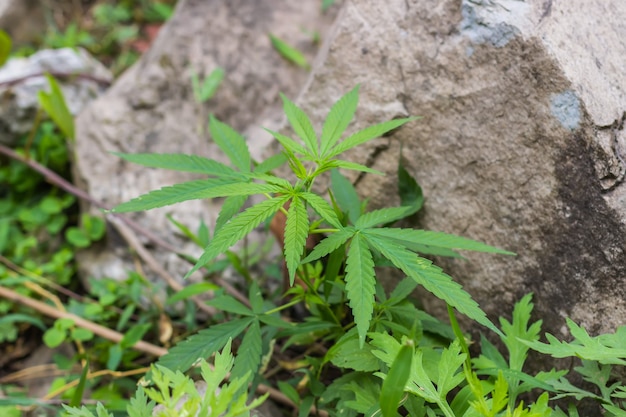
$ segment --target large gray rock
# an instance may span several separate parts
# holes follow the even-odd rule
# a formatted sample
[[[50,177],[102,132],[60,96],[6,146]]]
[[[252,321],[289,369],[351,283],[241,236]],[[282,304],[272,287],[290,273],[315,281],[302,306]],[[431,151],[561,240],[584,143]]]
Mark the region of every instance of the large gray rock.
[[[325,52],[298,102],[320,123],[331,103],[357,83],[362,83],[360,104],[354,129],[395,117],[420,114],[424,118],[349,155],[351,159],[390,173],[385,177],[370,176],[353,177],[361,194],[370,198],[374,206],[386,205],[395,198],[395,173],[402,143],[402,157],[423,188],[427,201],[418,226],[466,236],[517,252],[517,258],[467,253],[468,261],[445,261],[445,269],[459,280],[492,317],[509,312],[513,303],[525,293],[534,292],[537,308],[550,332],[560,332],[566,315],[596,332],[610,330],[626,322],[626,135],[624,131],[626,104],[626,1],[574,0],[558,2],[539,0],[388,0],[346,1]],[[426,301],[430,307],[445,313],[435,301]]]
[[[232,1],[181,0],[172,19],[163,27],[150,51],[118,80],[105,96],[92,104],[77,120],[77,179],[92,196],[109,205],[114,205],[154,189],[191,179],[189,174],[149,169],[125,162],[108,152],[139,153],[143,152],[184,153],[220,158],[222,153],[200,129],[206,125],[206,114],[211,113],[241,132],[263,120],[277,126],[281,119],[279,91],[295,97],[308,76],[307,71],[289,64],[272,47],[268,36],[270,32],[303,50],[309,59],[313,59],[318,48],[304,30],[319,32],[323,37],[333,20],[332,14],[322,15],[318,1],[294,2],[286,0]],[[168,213],[195,231],[202,217],[210,226],[216,219],[219,201],[192,201],[186,203],[134,215],[137,221],[186,252],[198,254],[198,249],[189,244],[184,244],[177,230],[164,216]],[[112,232],[105,247],[81,255],[81,269],[84,275],[124,278],[133,266],[115,253],[128,253]],[[225,78],[216,95],[206,106],[194,102],[190,78],[192,71],[206,76],[218,67],[224,68]],[[175,277],[182,277],[191,267],[172,254],[155,249],[155,255]],[[270,138],[254,131],[249,143],[253,155],[259,157]]]

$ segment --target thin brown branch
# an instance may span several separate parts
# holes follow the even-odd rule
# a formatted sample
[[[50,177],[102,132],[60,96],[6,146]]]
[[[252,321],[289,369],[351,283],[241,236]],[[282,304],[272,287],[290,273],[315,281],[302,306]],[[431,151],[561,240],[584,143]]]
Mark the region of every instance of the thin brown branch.
[[[6,287],[0,286],[0,296],[12,301],[34,309],[50,317],[58,319],[65,318],[70,319],[78,326],[91,331],[95,334],[99,336],[117,343],[121,341],[124,335],[120,333],[85,319],[76,315],[58,310],[51,306],[42,302],[20,294]],[[167,349],[143,341],[139,341],[131,347],[137,350],[156,356],[161,356],[167,354]]]
[[[0,87],[10,87],[14,85],[22,83],[27,80],[32,78],[43,77],[47,74],[60,79],[73,79],[71,78],[82,79],[92,81],[103,86],[107,87],[111,84],[111,80],[84,73],[77,73],[53,71],[47,71],[45,72],[39,72],[26,75],[21,77],[15,78],[11,80],[0,82]]]

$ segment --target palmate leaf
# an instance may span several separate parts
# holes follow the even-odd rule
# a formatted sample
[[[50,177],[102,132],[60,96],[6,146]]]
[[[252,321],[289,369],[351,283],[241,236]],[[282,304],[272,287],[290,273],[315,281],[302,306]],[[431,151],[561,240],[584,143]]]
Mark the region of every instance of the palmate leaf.
[[[462,289],[461,285],[455,282],[439,268],[435,266],[429,261],[416,255],[402,246],[395,243],[390,239],[376,235],[374,232],[382,229],[368,229],[360,232],[366,237],[368,243],[407,275],[430,292],[456,309],[463,314],[501,335],[501,331],[487,318],[485,314],[467,292]]]
[[[202,199],[233,196],[246,196],[254,194],[273,193],[285,191],[282,187],[276,185],[266,184],[260,184],[244,182],[228,182],[224,180],[214,179],[207,179],[181,183],[155,190],[115,207],[111,212],[123,212],[153,209],[177,203],[194,199]]]
[[[289,273],[290,285],[293,286],[297,269],[301,261],[309,231],[309,221],[305,205],[301,198],[294,196],[291,200],[286,221],[284,240],[284,248],[286,265]]]
[[[306,200],[313,210],[329,224],[336,228],[340,228],[342,227],[341,223],[338,218],[337,215],[328,202],[321,197],[316,194],[309,192],[304,192],[299,195]]]
[[[363,347],[373,313],[375,288],[375,277],[374,264],[370,250],[366,241],[358,232],[352,239],[348,253],[346,263],[346,273],[345,277],[347,298],[353,314],[359,337],[360,346]]]
[[[160,358],[157,364],[172,370],[184,372],[188,369],[200,358],[207,358],[224,347],[229,340],[236,337],[244,331],[255,319],[253,318],[241,318],[212,326],[197,333],[170,349],[168,353]]]
[[[496,248],[477,241],[441,232],[411,229],[395,228],[379,228],[370,230],[367,232],[387,239],[391,239],[396,243],[408,246],[411,244],[416,244],[449,249],[467,250],[508,255],[515,255],[514,253]]]
[[[186,278],[199,269],[218,255],[224,252],[249,233],[263,222],[275,214],[288,200],[290,196],[281,195],[281,196],[266,200],[249,208],[235,217],[228,223],[223,226],[208,245],[196,264],[192,269],[185,277]]]
[[[243,378],[246,374],[253,377],[256,375],[261,363],[262,355],[262,341],[260,324],[257,318],[250,325],[242,340],[241,344],[238,350],[231,376],[232,379]]]
[[[354,89],[349,92],[339,99],[332,107],[327,116],[323,126],[321,137],[321,155],[323,156],[327,151],[335,145],[353,118],[358,102],[359,84]]]
[[[286,95],[280,94],[283,101],[283,109],[294,131],[305,143],[311,154],[315,155],[319,155],[319,146],[316,135],[309,117],[298,107],[285,96]]]
[[[224,178],[237,178],[241,179],[242,175],[231,168],[217,161],[210,159],[194,155],[178,154],[160,154],[156,153],[140,154],[128,154],[113,152],[111,153],[133,163],[153,168],[157,168],[218,176]]]
[[[353,134],[327,152],[326,158],[331,158],[368,141],[381,136],[390,131],[401,126],[406,123],[418,119],[418,117],[411,117],[407,118],[404,118],[392,120],[367,127],[360,131]]]
[[[237,132],[232,128],[226,124],[221,122],[211,115],[209,123],[209,131],[214,141],[227,156],[233,164],[235,166],[242,172],[249,172],[251,168],[251,158],[245,139]]]
[[[401,219],[407,216],[407,213],[411,213],[412,207],[393,207],[391,208],[385,208],[369,212],[362,215],[355,224],[355,227],[359,229],[369,228],[381,224],[391,223]]]

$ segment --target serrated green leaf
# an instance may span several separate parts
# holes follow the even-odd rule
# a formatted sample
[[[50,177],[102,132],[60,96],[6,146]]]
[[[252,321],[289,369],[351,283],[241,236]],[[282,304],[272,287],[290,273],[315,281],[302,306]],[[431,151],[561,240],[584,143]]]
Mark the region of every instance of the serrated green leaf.
[[[208,180],[198,180],[181,183],[155,190],[115,207],[111,212],[123,212],[153,209],[194,199],[203,199],[234,196],[247,196],[255,194],[274,193],[285,191],[282,187],[270,184],[262,184],[242,182],[231,183],[220,180],[206,179]]]
[[[386,174],[376,169],[374,169],[361,164],[356,163],[343,160],[331,160],[326,162],[319,167],[316,172],[318,173],[322,173],[331,169],[339,168],[378,175],[384,176]]]
[[[376,357],[371,353],[372,347],[366,344],[361,347],[358,338],[354,337],[340,344],[332,353],[332,358],[330,358],[330,362],[336,366],[342,368],[346,368],[362,372],[372,372],[378,370],[380,366]]]
[[[603,343],[604,339],[600,337],[591,337],[584,329],[568,318],[567,317],[566,321],[571,333],[575,340],[569,343],[560,341],[550,334],[546,334],[547,343],[542,343],[537,341],[532,342],[521,340],[520,341],[536,351],[550,355],[556,358],[575,357],[588,360],[595,360],[602,364],[617,365],[626,365],[626,348],[626,344],[622,344],[617,346],[608,346]]]
[[[174,371],[179,371],[183,372],[190,368],[198,359],[207,358],[224,347],[229,340],[236,337],[246,329],[255,318],[241,318],[212,326],[199,332],[178,344],[169,350],[169,352],[158,360],[157,364]]]
[[[128,417],[147,417],[153,415],[153,410],[155,405],[153,401],[149,401],[146,395],[143,387],[139,385],[136,392],[134,397],[130,399],[130,403],[127,408]]]
[[[355,133],[344,140],[330,150],[326,156],[327,158],[331,158],[359,145],[381,136],[390,131],[403,125],[408,122],[419,119],[416,117],[396,119],[385,122],[367,127],[360,131]]]
[[[407,216],[407,213],[410,213],[411,209],[410,207],[393,207],[389,208],[385,208],[369,212],[362,215],[355,224],[356,229],[363,229],[372,227],[381,224],[391,223],[401,219]]]
[[[328,236],[315,246],[314,250],[301,262],[304,263],[309,263],[321,258],[333,252],[350,239],[354,235],[355,231],[353,228],[345,228],[333,233]]]
[[[245,194],[240,196],[231,196],[226,198],[223,203],[214,227],[214,233],[216,233],[241,210],[248,198]]]
[[[359,94],[359,84],[354,89],[349,92],[339,99],[331,108],[327,116],[323,126],[321,138],[321,155],[324,156],[326,152],[334,146],[341,137],[343,133],[353,118],[357,107]]]
[[[250,172],[251,168],[251,159],[248,147],[244,138],[232,128],[225,123],[221,122],[211,114],[209,124],[209,131],[214,141],[228,157],[234,166],[235,166],[242,172]]]
[[[341,222],[339,220],[335,212],[328,202],[321,197],[316,194],[309,192],[304,192],[299,195],[304,199],[305,199],[312,209],[323,219],[332,226],[336,228],[342,228]]]
[[[528,294],[515,304],[512,320],[512,323],[501,317],[500,322],[501,328],[505,336],[502,340],[505,344],[509,352],[509,367],[514,370],[521,371],[526,360],[529,347],[519,342],[519,340],[525,340],[531,342],[538,341],[541,328],[541,321],[538,321],[529,326],[529,323],[533,307],[531,302],[532,294]]]
[[[286,95],[280,94],[283,101],[283,109],[294,131],[304,142],[309,151],[308,153],[315,156],[319,155],[319,146],[316,134],[309,118],[305,113],[285,96]]]
[[[292,63],[308,70],[310,67],[305,57],[299,50],[288,44],[279,38],[269,33],[270,40],[273,46],[280,55],[287,60]]]
[[[405,388],[411,372],[414,349],[412,345],[405,344],[400,349],[390,368],[388,373],[383,382],[379,400],[383,417],[395,417],[398,415],[397,411],[401,400],[404,394]]]
[[[369,230],[368,233],[381,237],[392,240],[396,243],[404,245],[413,243],[414,244],[450,249],[467,250],[508,255],[514,255],[514,253],[502,250],[477,241],[453,235],[440,232],[403,228],[379,228]]]
[[[221,295],[207,302],[207,304],[221,311],[229,312],[234,314],[246,316],[253,316],[254,314],[250,309],[237,300],[231,296],[227,295]]]
[[[255,319],[250,325],[244,336],[237,353],[231,375],[232,378],[244,378],[246,374],[250,375],[254,377],[256,375],[261,363],[262,355],[262,343],[261,330],[259,321]]]
[[[262,223],[276,213],[287,201],[291,197],[282,195],[262,202],[249,208],[235,217],[230,222],[225,224],[214,237],[196,264],[192,269],[185,277],[186,278],[220,254],[224,252]]]
[[[331,170],[331,189],[336,202],[341,210],[348,214],[349,221],[353,224],[357,221],[361,214],[361,202],[355,188],[349,180],[336,169]]]
[[[369,244],[408,276],[413,279],[429,291],[465,315],[501,335],[501,331],[491,322],[470,295],[462,289],[461,285],[453,281],[451,277],[444,273],[430,261],[418,256],[387,238],[378,236],[374,232],[383,229],[371,229],[360,232],[366,237]]]
[[[153,168],[157,168],[217,176],[222,178],[243,179],[242,175],[226,165],[214,160],[195,155],[179,154],[160,154],[156,153],[130,154],[111,152],[113,154],[127,161],[137,164]]]
[[[264,130],[271,134],[283,147],[284,149],[289,151],[294,154],[306,155],[312,157],[314,156],[306,148],[289,137],[274,131],[264,128]]]
[[[437,367],[438,371],[437,386],[437,390],[441,399],[445,400],[446,396],[450,391],[458,386],[465,378],[463,373],[459,372],[465,360],[466,354],[461,352],[461,348],[457,339],[448,347],[443,350]]]
[[[308,217],[304,203],[301,198],[295,196],[291,199],[286,222],[284,240],[284,248],[286,265],[289,273],[290,285],[293,286],[296,272],[303,255],[309,231],[309,222]]]
[[[373,259],[366,240],[358,232],[352,239],[348,252],[346,263],[345,287],[348,300],[352,311],[359,336],[359,341],[361,348],[365,341],[365,337],[369,329],[370,323],[372,317],[374,305],[375,283],[376,283]]]

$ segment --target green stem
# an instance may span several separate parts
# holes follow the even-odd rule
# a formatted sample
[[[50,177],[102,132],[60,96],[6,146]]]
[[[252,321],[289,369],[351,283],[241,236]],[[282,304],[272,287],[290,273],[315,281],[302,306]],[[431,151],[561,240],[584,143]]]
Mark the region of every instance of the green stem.
[[[462,350],[466,355],[464,366],[465,366],[467,370],[471,370],[471,361],[469,349],[466,341],[455,315],[454,308],[447,303],[447,307],[450,320],[451,326],[455,335],[459,341]]]
[[[298,299],[294,299],[289,302],[280,306],[265,312],[264,314],[269,315],[279,312],[299,303],[301,301]]]

